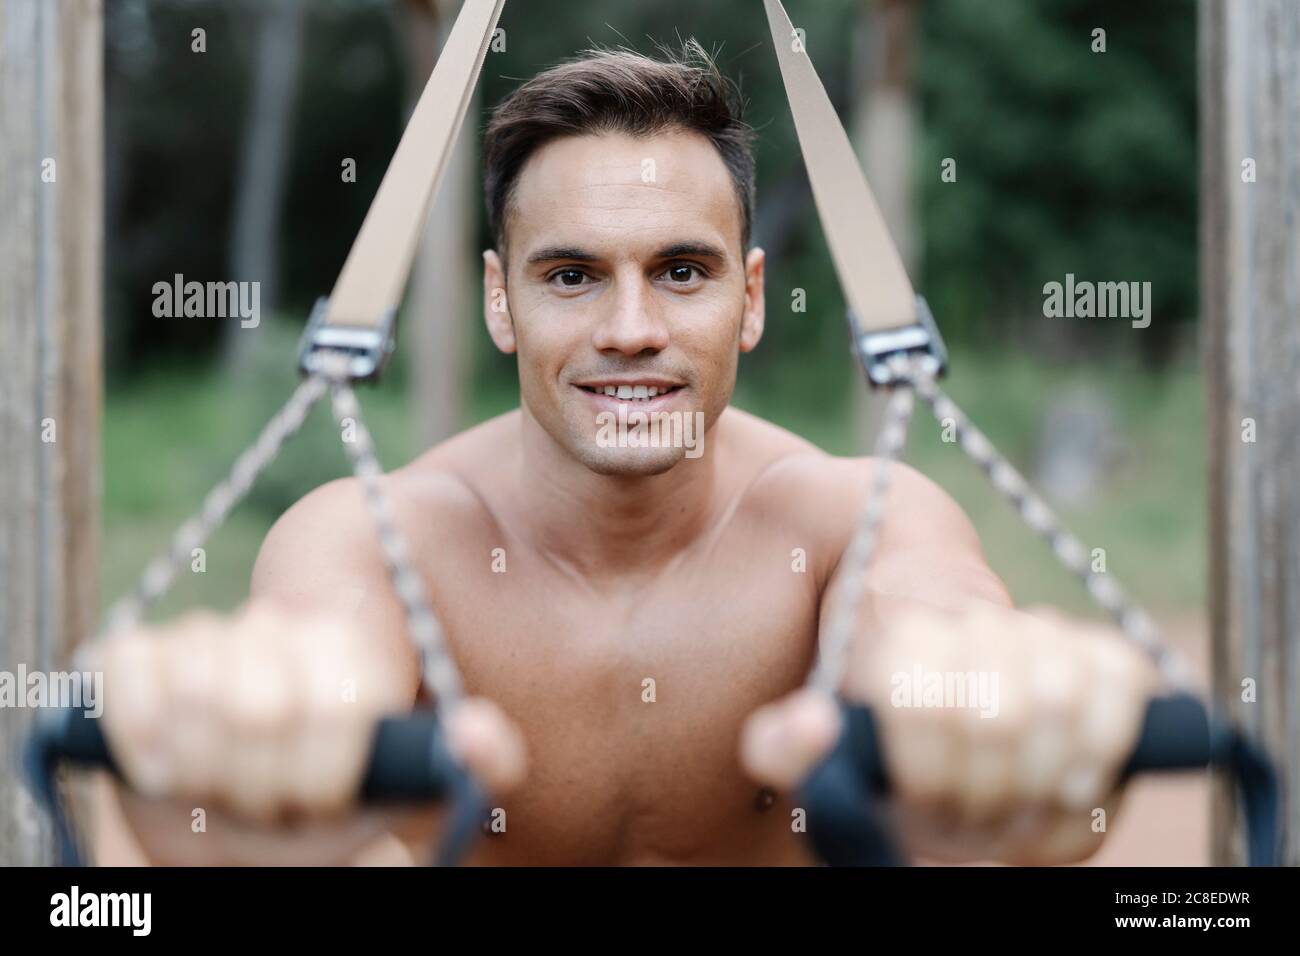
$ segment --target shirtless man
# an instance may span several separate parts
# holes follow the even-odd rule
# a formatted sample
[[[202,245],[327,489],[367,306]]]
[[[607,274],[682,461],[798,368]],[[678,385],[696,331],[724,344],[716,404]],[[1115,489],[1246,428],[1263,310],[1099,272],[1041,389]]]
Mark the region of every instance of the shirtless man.
[[[493,792],[507,829],[479,840],[467,862],[478,864],[789,864],[814,862],[793,822],[793,787],[834,740],[837,716],[829,700],[799,689],[813,662],[830,590],[876,463],[831,457],[795,435],[729,406],[740,354],[757,347],[764,328],[764,251],[750,246],[754,164],[732,91],[698,48],[667,64],[626,53],[592,54],[534,77],[498,108],[485,136],[486,188],[496,248],[483,254],[486,329],[498,348],[517,357],[521,407],[443,443],[383,479],[471,696],[448,728],[453,748]],[[131,785],[119,794],[140,844],[155,862],[346,862],[379,833],[395,833],[419,847],[438,837],[438,809],[382,814],[353,804],[374,718],[413,706],[419,672],[358,485],[351,479],[330,483],[301,499],[270,531],[256,564],[248,607],[232,617],[192,616],[154,633],[119,635],[102,646],[108,736]],[[1052,863],[1082,859],[1098,847],[1092,811],[1114,801],[1116,772],[1133,744],[1155,671],[1116,635],[1052,614],[1015,611],[961,509],[927,478],[898,465],[860,613],[860,632],[844,691],[877,707],[893,787],[899,838],[909,851],[941,859]],[[704,413],[703,455],[672,447],[605,447],[597,417],[627,402],[639,411]],[[918,667],[929,673],[985,672],[997,676],[996,714],[989,719],[970,708],[891,707],[891,692]],[[190,812],[208,807],[207,833],[192,834]]]

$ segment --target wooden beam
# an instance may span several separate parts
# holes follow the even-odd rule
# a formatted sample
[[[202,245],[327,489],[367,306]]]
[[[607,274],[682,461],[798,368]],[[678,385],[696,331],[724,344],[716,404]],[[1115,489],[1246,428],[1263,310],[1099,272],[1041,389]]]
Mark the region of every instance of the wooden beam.
[[[0,223],[0,565],[0,669],[16,676],[19,667],[46,672],[64,667],[73,644],[93,630],[98,602],[99,454],[101,405],[102,103],[102,12],[100,0],[0,0]],[[50,837],[21,787],[16,764],[32,711],[13,707],[0,724],[0,865],[33,864],[51,861]]]
[[[1208,399],[1211,530],[1210,584],[1214,695],[1222,714],[1257,735],[1282,765],[1288,834],[1284,863],[1300,865],[1300,595],[1300,231],[1300,7],[1291,0],[1202,0],[1200,13],[1201,203],[1201,270],[1204,356]],[[1243,862],[1242,836],[1232,792],[1218,780],[1212,799],[1212,855],[1216,865]]]

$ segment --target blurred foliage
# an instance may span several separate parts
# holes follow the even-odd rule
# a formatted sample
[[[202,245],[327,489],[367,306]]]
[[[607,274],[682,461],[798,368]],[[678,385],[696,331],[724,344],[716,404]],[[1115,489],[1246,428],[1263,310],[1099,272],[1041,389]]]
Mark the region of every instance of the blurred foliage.
[[[1090,505],[1066,512],[1086,539],[1106,545],[1113,569],[1136,593],[1166,607],[1201,603],[1205,548],[1202,405],[1196,373],[1178,352],[1193,338],[1196,302],[1195,6],[1191,0],[921,0],[915,60],[918,279],[955,353],[952,393],[1020,465],[1031,463],[1047,398],[1070,381],[1088,383],[1117,420],[1126,452]],[[151,284],[180,272],[190,279],[225,280],[240,140],[251,93],[260,3],[254,0],[106,0],[107,291],[110,395],[105,422],[105,595],[119,594],[293,387],[293,340],[314,299],[330,289],[403,128],[409,82],[403,5],[395,0],[310,0],[281,243],[284,322],[262,319],[253,365],[236,383],[219,368],[218,322],[153,318]],[[603,0],[510,0],[502,17],[508,47],[485,62],[474,132],[480,131],[488,109],[523,79],[589,45],[629,45],[646,52],[694,35],[742,85],[759,138],[756,242],[769,250],[767,331],[761,348],[743,358],[735,402],[838,453],[860,448],[851,408],[860,385],[845,344],[844,305],[814,209],[759,0]],[[322,407],[209,548],[208,575],[185,576],[164,611],[201,601],[226,608],[243,596],[256,547],[271,521],[304,492],[347,470],[336,432]],[[1075,586],[960,455],[918,424],[910,459],[952,492],[978,525],[993,563],[1020,599],[1086,607]],[[865,70],[865,0],[786,0],[832,99],[846,119]],[[1156,303],[1152,327],[1136,334],[1125,320],[1042,320],[1042,286],[1069,273],[1092,280],[1151,280]],[[405,382],[407,355],[400,347],[393,371],[362,398],[386,466],[417,454]],[[469,418],[477,421],[517,405],[514,361],[490,349],[476,302],[467,316],[475,351]],[[190,54],[190,30],[206,28],[208,53]],[[357,159],[357,183],[340,181],[342,158]],[[956,183],[939,179],[945,156],[958,162]],[[1096,27],[1107,30],[1107,53],[1089,50]],[[489,243],[475,181],[478,243]],[[806,290],[807,312],[789,310],[794,288]],[[479,287],[478,261],[467,264],[467,281]]]
[[[217,321],[154,318],[152,285],[178,273],[197,281],[231,279],[228,252],[240,146],[251,93],[259,3],[223,0],[108,0],[106,7],[106,158],[107,168],[106,341],[110,378],[159,361],[203,364],[218,357],[222,327]],[[303,71],[295,116],[281,241],[286,299],[305,316],[313,300],[330,289],[379,183],[405,122],[399,39],[395,32],[393,4],[371,0],[309,0]],[[343,184],[339,169],[344,156],[357,160],[357,182]],[[191,30],[205,29],[207,53],[191,53]]]
[[[1195,21],[1193,0],[996,0],[921,0],[914,76],[919,125],[915,160],[921,246],[919,282],[950,341],[994,345],[1026,340],[1038,351],[1097,350],[1164,358],[1194,317],[1196,297]],[[108,86],[108,282],[110,381],[154,360],[206,362],[218,354],[216,322],[153,319],[151,286],[177,272],[201,280],[231,278],[226,257],[242,118],[248,107],[259,5],[251,0],[108,0],[106,63]],[[847,387],[852,371],[844,356],[843,303],[812,204],[759,0],[595,0],[581,5],[532,0],[505,5],[506,51],[488,54],[477,121],[523,78],[592,44],[632,46],[647,52],[691,34],[715,52],[724,71],[741,82],[760,141],[757,242],[769,249],[769,332],[747,371],[771,388],[823,403]],[[403,5],[392,0],[311,0],[282,234],[285,308],[304,317],[312,301],[331,287],[402,129],[407,89]],[[869,45],[861,42],[868,0],[787,0],[829,93],[846,118]],[[1041,322],[1042,285],[1067,274],[1100,280],[1150,279],[1158,318],[1142,335],[1126,334],[1126,322]],[[512,361],[494,355],[479,334],[479,375],[501,383],[513,379]],[[190,54],[190,30],[207,29],[207,54]],[[806,289],[808,312],[789,313],[790,289]],[[942,158],[958,159],[957,183],[939,181]],[[357,184],[340,181],[341,158],[357,159]],[[1091,53],[1091,30],[1107,29],[1107,53]],[[479,242],[489,244],[479,211]]]
[[[1049,2],[940,0],[923,4],[918,84],[924,118],[924,144],[919,158],[925,262],[922,286],[943,326],[980,341],[1002,338],[1008,329],[1033,335],[1039,344],[1062,327],[1041,321],[1042,286],[1073,272],[1080,280],[1150,280],[1155,322],[1133,341],[1147,359],[1164,359],[1197,311],[1196,7],[1193,0],[1152,0],[1142,3],[1053,0]],[[1073,346],[1089,331],[1094,345],[1110,345],[1115,338],[1102,321],[1069,325]],[[957,158],[958,182],[942,183],[937,172],[944,157]],[[1092,30],[1105,29],[1106,53],[1092,53]],[[1025,318],[1040,320],[1029,330]]]

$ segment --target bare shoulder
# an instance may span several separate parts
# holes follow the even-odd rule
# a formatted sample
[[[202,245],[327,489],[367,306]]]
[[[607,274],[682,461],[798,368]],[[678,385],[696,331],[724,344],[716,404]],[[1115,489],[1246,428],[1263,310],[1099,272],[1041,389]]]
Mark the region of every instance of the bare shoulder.
[[[724,453],[753,459],[760,464],[753,490],[759,497],[770,495],[782,498],[794,505],[811,502],[817,512],[835,519],[859,513],[882,463],[871,456],[847,457],[833,455],[790,431],[758,417],[733,408],[728,410],[729,444]],[[961,508],[941,487],[914,468],[902,462],[890,463],[888,504],[905,512],[925,512],[941,520],[964,518]]]
[[[880,549],[894,551],[930,542],[945,547],[979,550],[978,534],[962,509],[948,493],[921,472],[901,461],[885,464],[871,456],[847,457],[832,455],[787,430],[746,413],[738,413],[736,433],[764,447],[767,457],[748,493],[750,507],[760,510],[766,520],[795,523],[827,559],[832,568],[846,547],[882,466],[890,468],[881,529]]]
[[[334,577],[339,554],[351,554],[352,573],[359,576],[366,572],[368,563],[365,559],[365,504],[359,485],[353,478],[332,481],[315,489],[293,505],[277,520],[263,540],[252,574],[251,591],[254,598],[270,594],[289,598],[305,590],[303,585],[323,576]]]
[[[252,590],[254,594],[273,592],[288,596],[304,590],[316,591],[344,578],[363,584],[383,579],[386,573],[373,517],[362,482],[353,476],[328,482],[301,498],[280,517],[264,539],[253,573]],[[422,551],[424,529],[435,529],[441,542],[462,540],[481,533],[496,522],[476,484],[486,446],[500,447],[507,416],[501,416],[439,444],[405,466],[378,477],[379,487],[413,551]]]

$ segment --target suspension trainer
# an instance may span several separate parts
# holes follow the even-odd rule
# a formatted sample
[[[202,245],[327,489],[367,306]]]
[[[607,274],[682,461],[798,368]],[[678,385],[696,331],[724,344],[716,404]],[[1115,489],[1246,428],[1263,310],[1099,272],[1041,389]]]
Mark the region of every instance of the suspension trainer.
[[[1086,549],[938,385],[949,363],[939,330],[924,299],[915,293],[847,136],[780,0],[762,0],[820,218],[846,300],[851,341],[868,386],[887,395],[885,417],[874,447],[877,463],[865,503],[842,560],[844,572],[829,596],[827,622],[807,685],[837,697],[858,628],[854,619],[882,520],[892,464],[902,455],[917,396],[940,422],[954,422],[958,444],[1116,623],[1124,635],[1152,658],[1165,684],[1164,694],[1149,701],[1141,736],[1122,773],[1221,767],[1233,774],[1244,806],[1249,863],[1275,865],[1280,855],[1280,804],[1276,771],[1261,750],[1188,691],[1187,669],[1160,637],[1151,619],[1105,574],[1091,570]],[[319,400],[329,394],[335,418],[355,421],[356,440],[343,443],[371,514],[392,584],[404,611],[408,636],[420,653],[422,685],[434,700],[434,710],[383,720],[377,729],[361,792],[367,802],[449,800],[452,818],[435,863],[449,866],[461,858],[477,832],[485,810],[482,791],[445,745],[441,729],[462,698],[462,680],[380,481],[382,472],[352,384],[377,379],[394,348],[396,314],[433,198],[460,129],[505,0],[465,0],[329,298],[318,301],[306,325],[297,360],[304,380],[160,556],[148,565],[135,591],[112,606],[100,635],[132,627],[168,589],[183,561],[219,527]],[[834,865],[888,865],[902,861],[874,804],[889,791],[884,754],[870,709],[839,698],[843,729],[835,748],[804,780],[800,793],[814,847],[823,860]],[[34,792],[52,816],[61,862],[76,866],[81,860],[56,781],[63,762],[115,768],[98,721],[79,708],[44,712],[35,728],[25,757]]]

